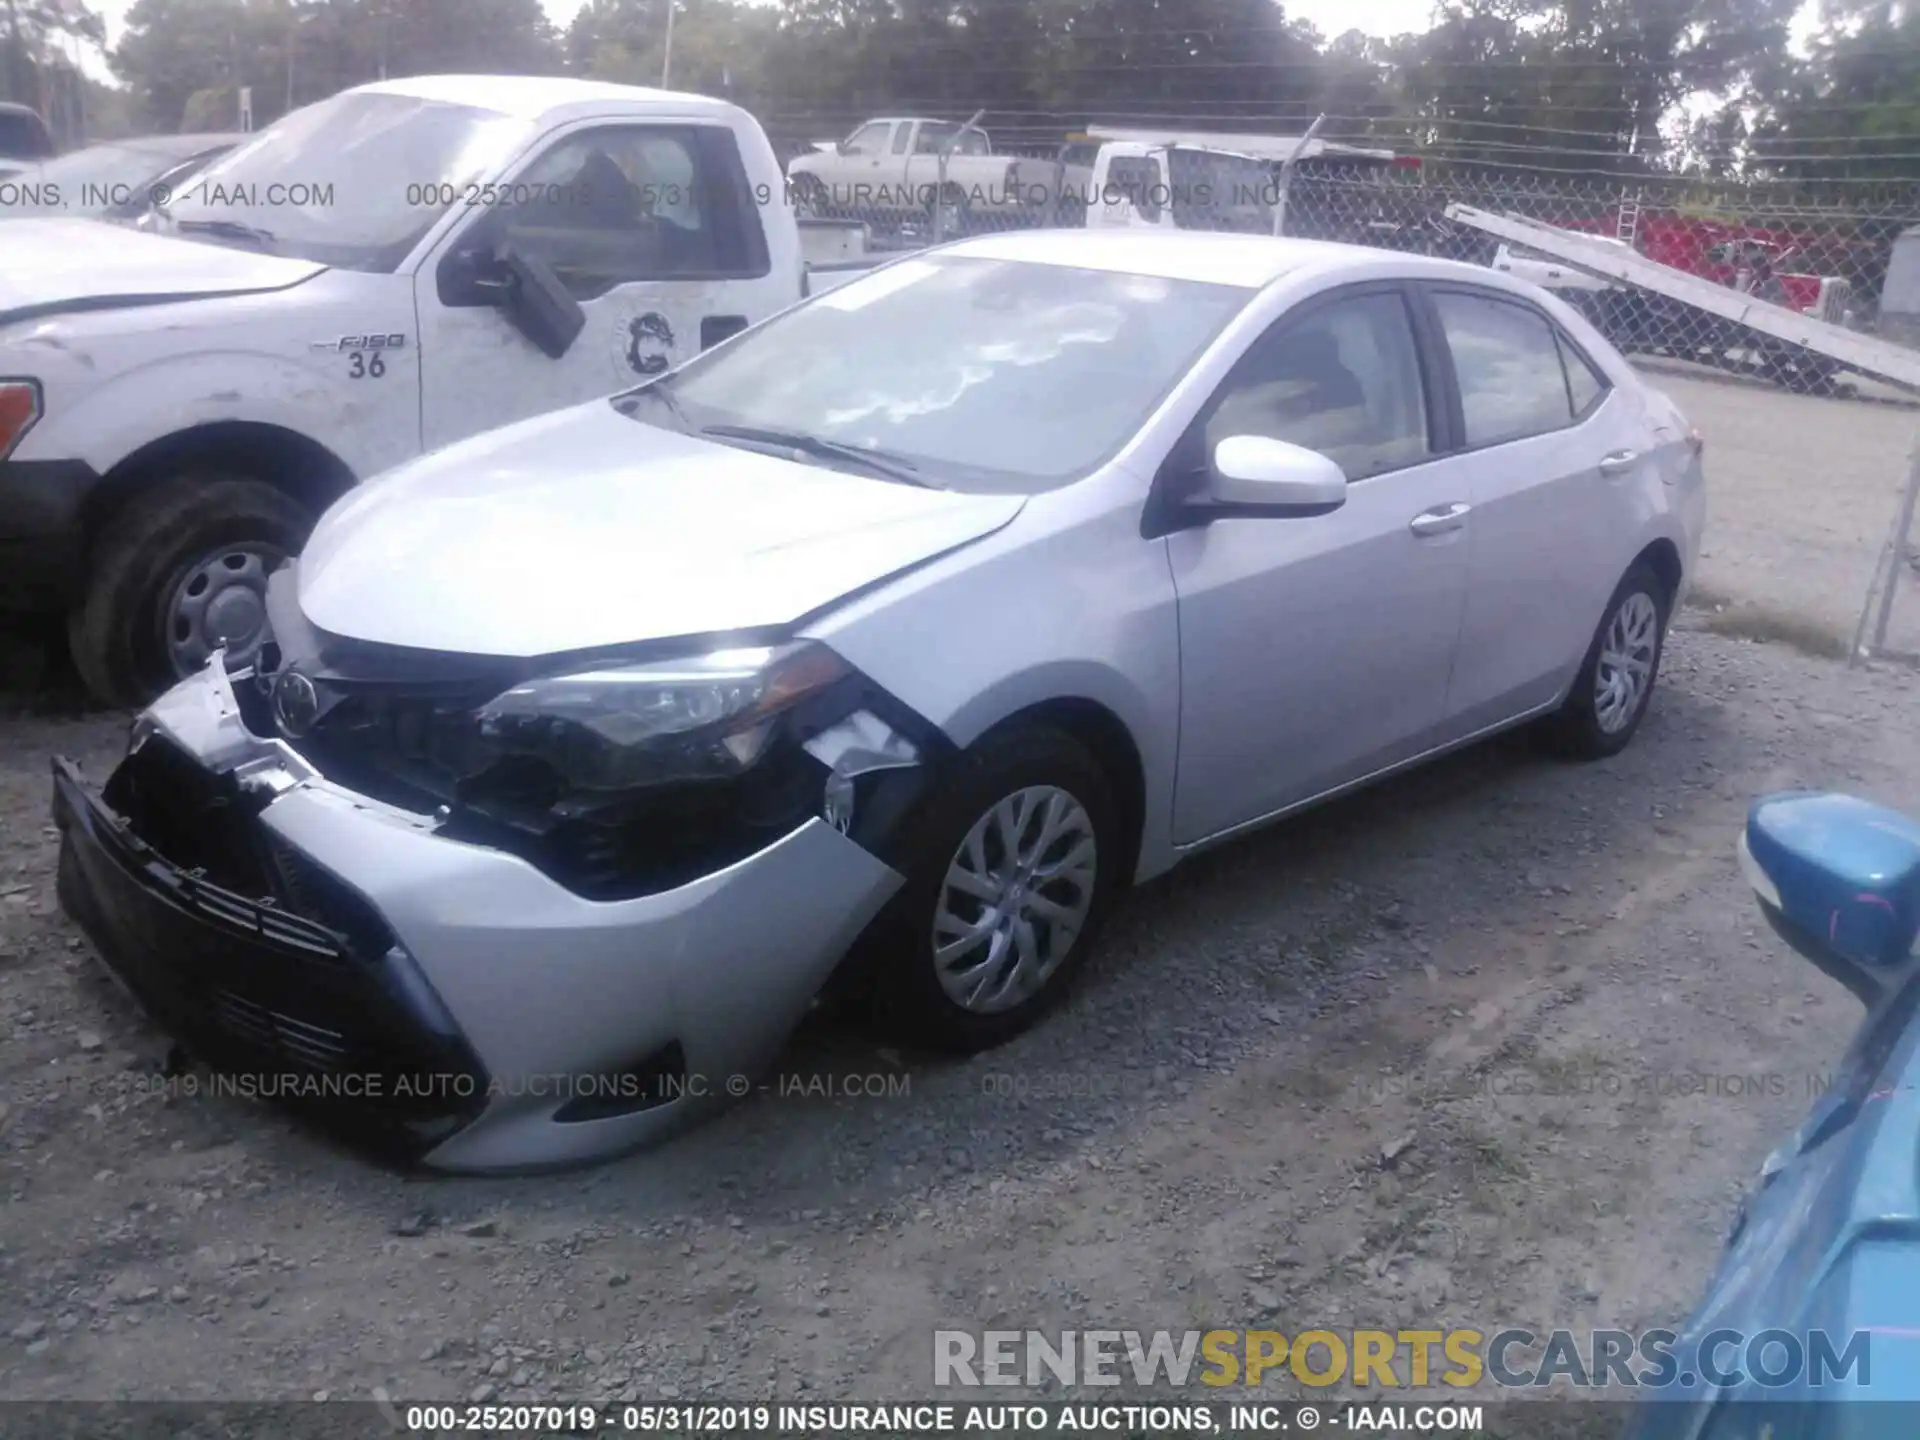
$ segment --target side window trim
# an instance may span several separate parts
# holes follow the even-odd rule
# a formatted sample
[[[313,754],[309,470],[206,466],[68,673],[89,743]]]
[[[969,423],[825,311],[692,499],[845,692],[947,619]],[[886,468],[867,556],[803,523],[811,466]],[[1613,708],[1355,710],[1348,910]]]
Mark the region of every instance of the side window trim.
[[[1434,445],[1439,432],[1434,403],[1433,357],[1427,353],[1419,323],[1420,302],[1407,282],[1396,279],[1358,282],[1329,289],[1286,311],[1249,343],[1170,448],[1157,471],[1142,512],[1141,533],[1144,539],[1160,538],[1182,527],[1178,519],[1182,488],[1205,462],[1205,429],[1230,393],[1232,385],[1264,345],[1282,339],[1292,328],[1327,308],[1348,301],[1384,294],[1398,297],[1407,313],[1416,363],[1420,371],[1423,403],[1427,412],[1429,454],[1402,465],[1379,471],[1352,484],[1365,484],[1444,458]]]
[[[1571,425],[1577,427],[1593,416],[1606,402],[1616,388],[1613,380],[1601,366],[1597,365],[1575,339],[1555,323],[1553,327],[1568,388],[1570,409],[1572,408],[1572,365],[1577,363],[1583,366],[1595,382],[1596,390],[1594,398],[1583,408],[1574,411]]]
[[[1445,454],[1463,455],[1560,433],[1576,428],[1597,413],[1614,391],[1614,382],[1548,313],[1524,297],[1467,282],[1445,281],[1417,281],[1418,309],[1428,316],[1434,350],[1429,362],[1441,371],[1447,396],[1453,445]],[[1468,441],[1458,372],[1435,299],[1440,294],[1455,294],[1491,303],[1506,304],[1533,316],[1546,325],[1555,343],[1570,417],[1564,425],[1522,436],[1475,445]],[[1586,410],[1574,414],[1567,354],[1568,350],[1590,369],[1601,389]]]

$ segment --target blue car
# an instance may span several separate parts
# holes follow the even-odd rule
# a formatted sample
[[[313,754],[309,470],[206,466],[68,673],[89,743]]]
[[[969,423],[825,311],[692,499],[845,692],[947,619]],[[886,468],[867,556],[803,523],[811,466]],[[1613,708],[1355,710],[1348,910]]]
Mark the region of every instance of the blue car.
[[[1852,796],[1795,792],[1766,797],[1753,805],[1738,845],[1740,864],[1771,926],[1788,944],[1859,997],[1868,1014],[1829,1087],[1793,1134],[1766,1159],[1756,1185],[1737,1213],[1721,1264],[1672,1351],[1668,1382],[1644,1392],[1627,1431],[1636,1440],[1920,1440],[1920,958],[1913,953],[1920,928],[1920,823]]]

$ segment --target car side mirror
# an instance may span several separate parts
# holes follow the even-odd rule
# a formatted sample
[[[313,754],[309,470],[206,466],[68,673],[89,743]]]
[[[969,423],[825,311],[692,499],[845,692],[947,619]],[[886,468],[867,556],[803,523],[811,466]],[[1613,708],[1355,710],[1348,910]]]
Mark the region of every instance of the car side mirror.
[[[1765,797],[1753,804],[1737,847],[1739,863],[1770,924],[1787,943],[1871,1007],[1906,979],[1920,961],[1913,949],[1920,930],[1920,822],[1856,797],[1837,794],[1789,792]]]
[[[1214,446],[1205,487],[1196,500],[1206,510],[1216,514],[1300,518],[1328,514],[1346,504],[1348,480],[1339,465],[1325,455],[1287,442],[1255,434],[1225,437]]]
[[[502,243],[493,255],[493,277],[480,283],[491,291],[506,318],[550,358],[563,358],[585,326],[585,311],[548,264],[539,258]]]

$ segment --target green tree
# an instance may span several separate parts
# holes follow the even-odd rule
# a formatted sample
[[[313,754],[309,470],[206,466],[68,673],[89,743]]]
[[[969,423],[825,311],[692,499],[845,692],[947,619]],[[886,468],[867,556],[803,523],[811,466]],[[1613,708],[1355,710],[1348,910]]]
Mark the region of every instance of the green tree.
[[[70,43],[100,44],[104,33],[100,16],[78,0],[0,0],[0,99],[26,104],[42,113],[60,144],[75,144],[85,132],[87,84],[66,51]]]
[[[1742,128],[1735,118],[1725,122],[1742,141],[1746,165],[1755,172],[1802,178],[1878,178],[1909,180],[1914,176],[1920,135],[1920,18],[1906,6],[1880,2],[1829,10],[1827,23],[1812,41],[1807,64],[1781,63],[1763,76],[1749,94],[1753,123]]]

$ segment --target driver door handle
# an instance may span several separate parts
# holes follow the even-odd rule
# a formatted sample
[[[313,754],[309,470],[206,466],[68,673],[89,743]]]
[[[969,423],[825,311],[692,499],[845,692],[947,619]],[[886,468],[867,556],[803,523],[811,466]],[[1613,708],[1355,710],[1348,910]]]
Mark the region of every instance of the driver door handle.
[[[1422,512],[1411,519],[1409,528],[1416,536],[1427,537],[1443,534],[1463,527],[1471,506],[1461,501]]]
[[[1629,471],[1638,459],[1638,453],[1631,449],[1622,449],[1608,454],[1602,458],[1599,464],[1600,473],[1604,476],[1619,476]]]

